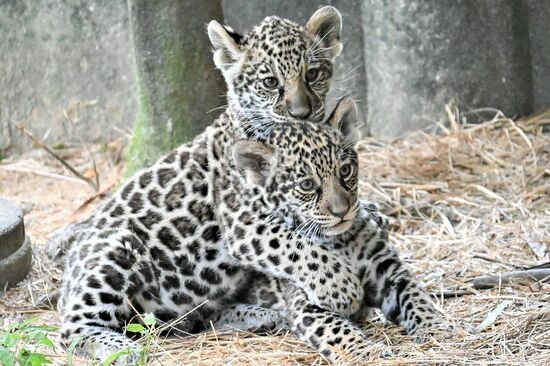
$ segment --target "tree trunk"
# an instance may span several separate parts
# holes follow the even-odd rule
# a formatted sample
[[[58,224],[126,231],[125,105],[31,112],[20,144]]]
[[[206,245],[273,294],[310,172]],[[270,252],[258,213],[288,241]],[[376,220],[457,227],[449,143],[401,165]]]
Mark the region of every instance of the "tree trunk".
[[[128,0],[131,30],[134,53],[139,104],[134,126],[133,136],[129,149],[127,175],[154,161],[160,156],[197,135],[214,119],[215,115],[206,113],[222,104],[223,81],[213,64],[210,49],[210,45],[204,26],[212,19],[223,20],[223,13],[220,1],[189,1],[167,0],[160,1],[140,0]]]

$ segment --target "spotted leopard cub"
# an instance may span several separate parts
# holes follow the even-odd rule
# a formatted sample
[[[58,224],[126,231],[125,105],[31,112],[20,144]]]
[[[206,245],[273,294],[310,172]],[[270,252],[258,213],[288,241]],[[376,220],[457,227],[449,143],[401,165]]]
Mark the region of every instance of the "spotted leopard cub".
[[[300,211],[285,210],[273,219],[284,223],[295,231],[295,236],[310,241],[319,247],[350,260],[363,289],[362,307],[346,318],[307,300],[305,292],[284,279],[258,274],[249,285],[249,290],[241,300],[242,304],[236,304],[218,313],[212,320],[216,326],[250,330],[259,329],[291,329],[330,360],[336,362],[356,360],[373,355],[388,355],[392,353],[384,345],[371,343],[359,326],[375,308],[380,309],[387,319],[399,325],[418,342],[426,341],[432,335],[448,336],[454,327],[436,307],[431,298],[400,259],[397,252],[389,243],[388,236],[387,219],[372,202],[361,201],[356,214],[346,230],[335,232],[325,227],[317,217],[310,218]],[[311,201],[323,201],[327,187],[313,180],[300,188],[309,192]],[[348,178],[348,184],[356,185],[356,164],[340,166],[340,175]],[[342,104],[352,102],[344,98],[335,114],[342,110],[346,113],[333,118],[337,120],[355,120],[354,108],[342,108]],[[317,262],[308,265],[312,271],[318,271]]]
[[[325,109],[325,100],[332,78],[334,61],[341,52],[340,34],[342,26],[341,14],[333,7],[325,6],[315,12],[303,27],[289,20],[271,16],[243,36],[230,28],[212,20],[208,27],[208,33],[214,49],[214,63],[222,72],[228,87],[228,109],[234,117],[242,121],[242,126],[249,137],[264,138],[275,123],[305,120],[316,122],[322,121]]]
[[[234,139],[231,120],[222,117],[191,145],[185,145],[130,178],[110,200],[90,218],[91,227],[84,229],[67,255],[59,308],[62,324],[62,337],[68,344],[79,337],[78,353],[103,359],[123,347],[137,351],[138,346],[119,333],[138,313],[151,312],[162,322],[173,322],[190,313],[177,327],[190,331],[230,305],[241,303],[249,289],[250,281],[260,273],[287,281],[304,293],[309,303],[345,316],[351,315],[360,308],[364,291],[350,259],[342,257],[336,252],[299,237],[283,223],[267,220],[280,210],[296,212],[306,220],[316,220],[324,231],[336,234],[346,231],[351,225],[358,209],[356,168],[357,156],[350,142],[356,134],[347,111],[354,106],[348,100],[338,105],[328,125],[290,122],[276,124],[264,142]],[[313,185],[323,187],[320,201],[312,190]],[[129,355],[126,363],[131,364],[133,358]]]

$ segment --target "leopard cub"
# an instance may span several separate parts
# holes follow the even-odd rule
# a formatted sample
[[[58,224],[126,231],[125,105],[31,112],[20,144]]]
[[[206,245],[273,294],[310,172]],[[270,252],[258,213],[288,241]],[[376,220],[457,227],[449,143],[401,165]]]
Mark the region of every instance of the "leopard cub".
[[[360,309],[364,291],[351,259],[299,236],[284,223],[268,220],[281,210],[299,213],[306,220],[316,221],[319,234],[336,235],[350,229],[359,208],[357,197],[357,155],[353,148],[355,107],[349,98],[339,103],[327,124],[284,122],[275,125],[264,142],[236,139],[229,127],[233,121],[221,118],[190,146],[185,145],[130,178],[90,220],[91,227],[83,229],[67,256],[59,307],[62,323],[62,337],[68,343],[79,337],[79,353],[103,359],[122,347],[137,351],[139,346],[119,333],[138,313],[151,312],[162,322],[172,323],[185,316],[176,326],[188,332],[233,304],[241,303],[253,278],[259,273],[286,281],[303,293],[309,303],[348,317]],[[128,354],[127,362],[132,363],[132,356]]]

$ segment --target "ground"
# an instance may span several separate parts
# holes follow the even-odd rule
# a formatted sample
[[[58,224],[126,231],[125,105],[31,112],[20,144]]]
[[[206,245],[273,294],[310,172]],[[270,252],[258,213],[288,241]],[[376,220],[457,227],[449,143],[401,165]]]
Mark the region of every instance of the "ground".
[[[458,126],[462,118],[455,109],[448,108],[448,126],[441,128],[437,136],[418,133],[388,145],[369,138],[360,143],[362,195],[378,202],[392,218],[391,241],[437,299],[440,306],[454,323],[471,325],[448,339],[435,339],[422,345],[414,344],[395,327],[376,317],[364,325],[372,337],[393,347],[395,356],[385,360],[364,361],[376,365],[436,364],[453,365],[550,365],[550,283],[505,284],[489,290],[473,290],[472,281],[477,276],[504,273],[550,262],[549,252],[550,242],[550,112],[515,122],[496,112],[492,120],[477,126]],[[48,235],[56,229],[87,214],[121,180],[124,141],[116,141],[107,145],[89,147],[95,157],[101,185],[99,194],[83,181],[72,177],[62,166],[42,151],[36,150],[17,158],[0,162],[0,194],[18,204],[25,212],[26,229],[34,244],[34,268],[29,278],[0,297],[0,330],[24,318],[36,318],[35,324],[57,325],[58,319],[56,311],[36,309],[37,299],[59,284],[60,272],[52,266],[45,253]],[[155,335],[149,339],[150,365],[267,365],[326,364],[322,358],[290,334],[260,335],[245,333],[221,333],[213,331],[199,336],[163,339]],[[63,147],[55,150],[87,177],[95,178],[88,149]],[[57,365],[67,364],[66,356],[53,332],[54,347],[44,353]],[[86,361],[78,360],[75,365],[86,365]]]

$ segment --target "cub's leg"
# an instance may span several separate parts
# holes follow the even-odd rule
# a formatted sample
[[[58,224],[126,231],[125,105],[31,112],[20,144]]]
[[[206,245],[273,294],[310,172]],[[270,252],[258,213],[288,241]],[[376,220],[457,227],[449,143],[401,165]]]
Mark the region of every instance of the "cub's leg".
[[[373,356],[386,356],[392,353],[386,346],[372,342],[360,327],[345,317],[319,307],[309,301],[306,293],[288,281],[260,276],[250,284],[250,290],[244,300],[254,305],[239,304],[223,311],[216,325],[231,324],[236,324],[238,329],[252,329],[256,327],[274,327],[278,330],[291,330],[301,339],[323,354],[329,360],[334,362],[353,361],[360,362],[363,358]]]
[[[361,328],[350,320],[339,315],[321,308],[309,302],[306,293],[290,285],[285,293],[288,303],[288,312],[287,319],[293,331],[303,340],[319,351],[325,357],[332,362],[356,364],[367,358],[378,357],[387,357],[392,354],[391,349],[383,344],[372,342]]]
[[[251,331],[269,331],[290,329],[290,328],[282,311],[251,304],[237,304],[223,310],[213,324],[216,329],[221,329]]]
[[[311,302],[344,315],[349,316],[359,309],[363,296],[363,290],[360,281],[349,257],[342,256],[332,250],[327,249],[305,238],[299,236],[282,221],[267,221],[269,215],[256,211],[250,211],[245,207],[239,209],[238,213],[231,211],[231,215],[226,213],[222,218],[225,236],[225,244],[229,254],[240,264],[272,277],[290,280],[307,293]],[[241,223],[228,217],[235,216],[240,217],[246,215],[245,223]],[[260,225],[248,224],[259,222],[265,223]]]
[[[377,210],[375,206],[363,203],[361,218],[364,222],[364,226],[355,239],[355,244],[356,262],[365,287],[365,295],[363,308],[374,307],[379,307],[389,320],[399,325],[410,335],[414,336],[418,342],[424,342],[429,335],[439,331],[453,329],[434,305],[430,296],[401,261],[396,252],[388,243],[387,218]]]
[[[85,357],[92,357],[103,360],[114,353],[124,350],[129,352],[118,359],[119,364],[130,365],[138,358],[139,346],[119,332],[135,314],[134,306],[139,310],[139,304],[132,303],[146,282],[149,287],[154,286],[154,280],[147,281],[142,277],[144,273],[155,273],[146,261],[141,259],[146,254],[141,242],[129,231],[116,229],[96,232],[85,241],[72,248],[67,257],[61,296],[58,306],[61,317],[62,327],[62,341],[67,345],[78,340],[77,353]]]

